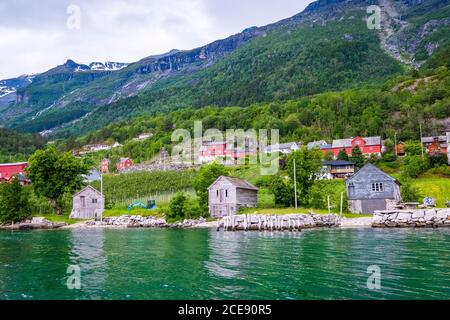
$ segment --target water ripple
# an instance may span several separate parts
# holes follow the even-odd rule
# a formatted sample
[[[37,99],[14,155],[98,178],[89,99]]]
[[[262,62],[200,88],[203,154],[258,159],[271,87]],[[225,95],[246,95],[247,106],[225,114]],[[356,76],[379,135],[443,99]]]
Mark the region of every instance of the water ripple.
[[[116,230],[37,232],[0,232],[0,299],[284,299],[288,300],[305,299],[450,299],[450,247],[450,230],[368,230],[312,230],[299,233],[257,232],[220,233],[210,230]],[[81,270],[82,290],[69,290],[66,285],[68,265],[78,265]],[[381,290],[372,291],[367,288],[367,267],[377,265],[381,270]]]

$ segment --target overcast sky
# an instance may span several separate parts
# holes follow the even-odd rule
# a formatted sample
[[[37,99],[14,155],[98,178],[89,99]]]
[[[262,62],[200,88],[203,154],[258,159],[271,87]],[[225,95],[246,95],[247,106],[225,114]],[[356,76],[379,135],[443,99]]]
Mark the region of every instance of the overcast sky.
[[[311,0],[131,0],[0,0],[0,80],[26,74],[42,72],[65,62],[69,58],[81,63],[100,61],[133,62],[150,55],[163,53],[173,49],[191,49],[239,32],[248,27],[265,25],[294,15],[302,11]]]

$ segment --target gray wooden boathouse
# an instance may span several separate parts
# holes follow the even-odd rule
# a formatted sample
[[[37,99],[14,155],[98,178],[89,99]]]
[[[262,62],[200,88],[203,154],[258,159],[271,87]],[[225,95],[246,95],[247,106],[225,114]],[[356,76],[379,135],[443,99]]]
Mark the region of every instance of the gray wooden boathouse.
[[[394,178],[384,172],[372,164],[367,164],[354,175],[346,181],[349,207],[350,212],[361,214],[372,214],[378,210],[392,210],[399,204],[401,200],[400,183]]]
[[[90,186],[88,186],[73,196],[73,208],[70,217],[72,219],[97,219],[101,218],[105,208],[105,199],[103,195],[97,190]]]
[[[211,217],[218,218],[231,215],[232,214],[237,214],[241,208],[248,208],[257,207],[258,203],[258,188],[244,180],[232,177],[220,176],[209,188],[209,212]]]

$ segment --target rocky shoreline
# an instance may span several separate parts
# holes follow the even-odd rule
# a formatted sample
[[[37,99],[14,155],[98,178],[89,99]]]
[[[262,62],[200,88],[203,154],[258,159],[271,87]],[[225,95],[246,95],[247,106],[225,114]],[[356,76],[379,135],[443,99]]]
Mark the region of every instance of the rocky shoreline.
[[[47,220],[44,218],[33,218],[32,220],[28,220],[24,222],[8,225],[0,225],[0,230],[48,230],[59,229],[67,226],[67,224],[63,222],[51,222]]]
[[[193,228],[198,227],[207,223],[206,219],[202,218],[195,220],[188,219],[170,224],[163,218],[153,217],[154,216],[145,217],[138,215],[124,215],[117,217],[108,217],[100,221],[89,221],[85,222],[87,227],[115,227],[138,228]]]
[[[377,228],[435,228],[450,227],[450,209],[430,209],[426,210],[408,210],[386,211],[376,211],[373,218],[372,227]]]
[[[236,215],[232,217],[226,217],[217,221],[208,221],[203,218],[195,220],[186,220],[173,223],[168,223],[164,218],[151,216],[147,217],[136,215],[127,215],[105,218],[101,221],[82,221],[69,225],[63,222],[51,222],[44,218],[34,218],[21,223],[0,226],[0,230],[44,230],[67,229],[97,229],[101,228],[110,229],[144,228],[153,229],[198,229],[202,228],[233,231],[251,230],[292,231],[300,231],[304,229],[327,228],[435,228],[450,227],[450,209],[424,209],[416,210],[376,211],[373,217],[347,218],[340,220],[338,216],[334,214],[329,215],[309,214],[267,215]]]

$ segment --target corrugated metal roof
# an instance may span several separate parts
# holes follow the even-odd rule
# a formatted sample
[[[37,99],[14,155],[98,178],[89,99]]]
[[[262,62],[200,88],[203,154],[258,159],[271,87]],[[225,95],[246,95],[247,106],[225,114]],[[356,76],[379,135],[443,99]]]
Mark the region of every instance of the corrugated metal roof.
[[[397,179],[396,179],[383,171],[376,166],[370,163],[368,163],[355,174],[350,178],[347,180],[347,184],[350,183],[354,180],[356,180],[360,178],[360,176],[363,176],[367,174],[371,174],[373,175],[374,173],[378,175],[383,176],[388,179],[400,184]]]
[[[356,165],[352,162],[343,160],[336,160],[334,161],[324,161],[321,163],[325,166],[337,166],[352,165]]]
[[[10,167],[17,166],[28,165],[28,163],[26,162],[20,162],[16,163],[0,163],[0,167]]]
[[[260,190],[258,188],[247,181],[242,179],[236,178],[234,177],[222,176],[218,178],[208,189],[211,189],[216,183],[222,179],[225,179],[237,188],[252,190],[256,190],[256,191]]]
[[[307,145],[308,149],[312,149],[318,147],[319,147],[319,148],[327,145],[327,142],[323,140],[319,140],[321,141],[317,141],[309,142]]]
[[[300,145],[296,142],[288,142],[290,143],[286,143],[274,145],[268,146],[264,149],[266,152],[270,152],[274,150],[293,149],[291,148],[295,147],[299,148]]]
[[[349,139],[342,139],[334,140],[332,146],[334,148],[348,148],[352,147],[352,141],[356,138],[351,138]],[[367,143],[365,144],[369,146],[374,145],[381,145],[381,139],[380,135],[375,137],[365,137],[361,138]]]
[[[439,139],[439,142],[447,142],[447,137],[445,136],[438,136],[434,137],[424,137],[421,139],[422,143],[431,143],[435,141],[435,139]]]

